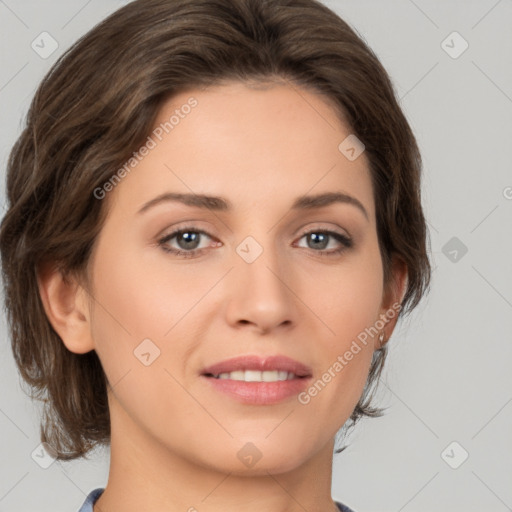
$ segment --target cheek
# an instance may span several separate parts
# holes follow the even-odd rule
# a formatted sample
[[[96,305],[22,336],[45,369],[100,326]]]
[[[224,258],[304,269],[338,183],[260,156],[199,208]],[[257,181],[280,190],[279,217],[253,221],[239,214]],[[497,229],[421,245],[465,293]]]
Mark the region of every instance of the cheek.
[[[322,370],[310,393],[311,401],[317,401],[316,406],[345,418],[349,416],[356,404],[366,383],[374,349],[374,340],[376,336],[375,324],[379,317],[383,289],[382,285],[383,271],[376,240],[372,247],[366,247],[365,252],[356,254],[327,279],[322,279],[323,293],[316,294],[317,298],[312,308],[319,313],[320,320],[326,326],[325,333],[321,338],[322,354]]]
[[[154,383],[155,372],[163,373],[163,367],[171,368],[179,374],[185,365],[187,351],[193,349],[193,328],[189,322],[199,310],[198,303],[218,279],[218,269],[207,268],[199,274],[195,264],[173,265],[167,260],[165,253],[159,254],[154,247],[141,250],[140,246],[132,246],[124,240],[115,240],[115,234],[104,232],[104,241],[110,237],[108,244],[99,242],[97,252],[99,256],[94,263],[94,313],[91,329],[97,352],[111,384],[118,382],[130,371],[130,381]],[[154,360],[149,367],[143,364],[144,357]],[[121,246],[125,249],[121,253],[114,248]],[[168,352],[172,345],[172,358]]]
[[[113,242],[98,248],[98,253],[102,255],[97,260],[94,270],[96,307],[98,311],[97,326],[104,324],[110,328],[119,332],[122,338],[130,337],[134,343],[146,337],[160,339],[192,308],[207,288],[209,282],[202,283],[194,280],[194,270],[183,266],[173,268],[170,264],[165,265],[165,255],[154,258],[146,258],[146,253],[159,251],[156,247],[141,251],[140,247],[131,246],[124,241],[119,242],[125,249],[122,254],[116,254],[111,248],[117,244]]]
[[[373,325],[378,319],[383,296],[383,268],[376,238],[362,249],[350,254],[339,266],[333,266],[329,273],[320,276],[318,272],[311,274],[309,287],[317,292],[309,295],[310,299],[315,301],[315,311],[319,311],[319,317],[330,330],[331,336],[326,336],[330,349],[339,349],[354,339],[367,328]]]
[[[155,340],[157,347],[163,333],[171,327],[172,315],[168,315],[168,322],[164,323],[165,317],[163,313],[164,305],[171,311],[172,305],[161,300],[158,289],[149,281],[150,277],[140,263],[135,261],[133,249],[129,248],[123,240],[117,240],[112,233],[106,232],[98,242],[97,253],[94,263],[94,313],[92,317],[91,329],[97,352],[110,382],[115,383],[129,371],[138,370],[142,365],[134,352],[145,339]],[[123,251],[114,250],[117,247],[123,247]],[[102,242],[109,239],[108,244]]]

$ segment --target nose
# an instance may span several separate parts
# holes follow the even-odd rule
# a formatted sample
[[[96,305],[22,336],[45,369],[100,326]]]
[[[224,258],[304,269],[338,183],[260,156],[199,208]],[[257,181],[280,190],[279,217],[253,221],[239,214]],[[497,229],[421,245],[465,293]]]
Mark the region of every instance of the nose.
[[[227,320],[231,326],[238,329],[244,326],[260,333],[267,333],[278,328],[290,328],[296,324],[298,316],[297,305],[297,290],[293,289],[298,285],[294,280],[292,271],[285,261],[277,255],[276,249],[269,249],[265,248],[262,254],[253,262],[249,263],[240,258],[230,275],[226,292],[229,300],[226,310]]]

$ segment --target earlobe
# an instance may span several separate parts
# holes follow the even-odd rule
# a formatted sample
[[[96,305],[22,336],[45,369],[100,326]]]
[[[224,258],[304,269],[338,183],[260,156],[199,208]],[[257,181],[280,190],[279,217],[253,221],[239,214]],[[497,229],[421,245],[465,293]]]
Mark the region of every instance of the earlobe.
[[[396,326],[401,305],[407,289],[408,277],[408,269],[406,263],[400,258],[394,255],[392,265],[392,277],[388,287],[384,295],[380,316],[381,322],[384,323],[380,333],[375,342],[375,349],[382,348],[387,342],[391,336]]]
[[[39,266],[37,274],[39,293],[48,319],[54,329],[60,337],[67,348],[74,353],[85,353],[95,349],[91,334],[86,291],[73,277],[66,276],[53,263],[44,263]]]

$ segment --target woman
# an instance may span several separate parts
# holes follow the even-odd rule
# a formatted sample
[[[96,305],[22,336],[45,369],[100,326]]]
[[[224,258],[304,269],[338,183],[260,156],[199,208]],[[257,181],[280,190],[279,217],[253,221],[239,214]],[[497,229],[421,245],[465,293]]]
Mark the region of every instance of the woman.
[[[415,138],[397,102],[388,76],[370,49],[343,20],[316,0],[137,0],[120,9],[88,33],[61,58],[41,84],[32,103],[25,128],[10,155],[7,180],[9,208],[2,223],[0,241],[6,301],[14,355],[21,374],[46,406],[40,437],[53,457],[66,461],[84,456],[97,445],[111,446],[109,483],[89,493],[80,511],[319,511],[352,510],[331,497],[332,460],[337,432],[343,435],[362,417],[381,413],[369,403],[384,363],[388,341],[399,318],[413,310],[428,289],[430,273],[420,189],[421,161]]]

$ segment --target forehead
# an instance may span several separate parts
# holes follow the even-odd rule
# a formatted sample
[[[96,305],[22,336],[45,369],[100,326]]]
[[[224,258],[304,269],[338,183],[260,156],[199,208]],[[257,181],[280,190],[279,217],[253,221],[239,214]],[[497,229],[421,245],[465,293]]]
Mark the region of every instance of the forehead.
[[[370,173],[365,153],[352,162],[339,149],[340,144],[351,134],[350,127],[342,120],[331,102],[323,96],[295,85],[281,84],[248,85],[235,82],[201,89],[190,89],[175,95],[164,103],[157,115],[150,137],[155,144],[117,188],[127,190],[120,199],[133,209],[165,191],[202,194],[227,197],[236,206],[258,203],[261,208],[269,207],[277,200],[291,204],[296,197],[329,191],[344,192],[356,196],[365,206],[372,218],[374,213]]]

